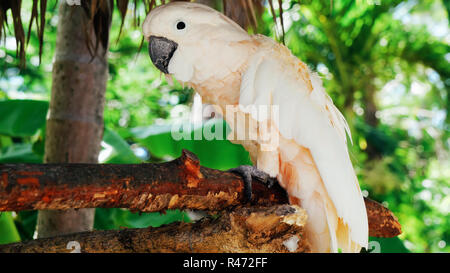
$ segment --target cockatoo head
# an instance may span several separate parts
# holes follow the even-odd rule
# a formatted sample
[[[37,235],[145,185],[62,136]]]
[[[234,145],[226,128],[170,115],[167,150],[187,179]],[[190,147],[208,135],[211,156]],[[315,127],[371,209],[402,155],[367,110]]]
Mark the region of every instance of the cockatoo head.
[[[184,82],[199,81],[213,74],[218,76],[233,68],[241,57],[236,51],[238,47],[234,47],[233,43],[251,39],[246,31],[226,16],[207,6],[200,4],[185,2],[173,2],[156,8],[149,13],[143,24],[143,35],[149,42],[149,54],[152,61],[157,68],[164,73],[174,75],[176,79]],[[225,66],[225,71],[217,66]]]

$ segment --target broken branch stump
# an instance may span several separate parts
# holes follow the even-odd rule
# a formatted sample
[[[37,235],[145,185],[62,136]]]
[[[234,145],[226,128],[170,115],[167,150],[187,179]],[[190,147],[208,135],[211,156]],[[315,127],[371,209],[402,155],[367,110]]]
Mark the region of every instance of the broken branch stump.
[[[92,208],[98,207],[109,208],[125,208],[135,211],[150,212],[163,211],[167,209],[185,209],[219,211],[245,202],[244,185],[242,178],[234,174],[200,166],[197,156],[184,149],[182,156],[171,162],[156,164],[24,164],[0,164],[0,211],[43,210],[49,209]],[[366,207],[368,215],[370,236],[383,237],[393,237],[401,234],[401,227],[392,212],[375,201],[365,198]],[[286,192],[277,184],[270,189],[257,181],[253,181],[252,186],[253,194],[252,205],[258,205],[283,204],[288,202]]]
[[[369,236],[376,237],[380,237],[389,238],[397,236],[401,234],[401,226],[394,214],[388,209],[381,204],[375,201],[368,198],[364,198],[368,218],[369,228]]]
[[[270,207],[240,207],[233,211],[224,212],[217,218],[208,217],[194,223],[174,223],[157,228],[126,229],[118,230],[84,232],[74,234],[34,240],[28,242],[5,245],[0,245],[0,253],[9,252],[15,253],[22,252],[32,253],[51,252],[69,252],[73,250],[70,246],[78,246],[80,252],[93,253],[99,253],[103,252],[114,253],[132,252],[137,253],[171,253],[175,252],[192,253],[246,253],[259,252],[272,253],[295,252],[310,252],[309,244],[303,236],[307,216],[305,211],[297,206],[283,205],[277,205]]]

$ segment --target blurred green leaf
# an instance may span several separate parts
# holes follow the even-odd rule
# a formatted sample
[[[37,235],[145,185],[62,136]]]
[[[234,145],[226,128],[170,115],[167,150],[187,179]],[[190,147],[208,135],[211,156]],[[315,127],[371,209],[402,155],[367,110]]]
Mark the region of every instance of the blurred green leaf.
[[[0,163],[43,163],[43,156],[36,154],[33,150],[33,144],[29,143],[21,143],[19,144],[14,144],[10,146],[4,148],[0,150]]]
[[[142,163],[142,161],[136,156],[128,143],[120,137],[117,133],[106,128],[104,132],[103,141],[110,147],[109,151],[110,153],[107,158],[103,159],[103,163],[126,164],[133,164]],[[106,149],[108,150],[108,146]]]
[[[127,210],[116,208],[110,208],[112,209],[104,208],[96,208],[95,214],[94,229],[99,230],[106,230],[117,229],[121,227],[127,227],[126,219],[129,213]]]
[[[42,157],[44,157],[45,151],[45,143],[46,127],[46,123],[45,123],[40,130],[40,133],[36,140],[34,141],[32,149],[34,153]]]
[[[38,211],[21,211],[17,213],[17,217],[15,217],[14,222],[22,240],[23,241],[25,241],[32,240],[35,232],[37,220],[37,217]]]
[[[118,229],[122,227],[131,228],[137,228],[156,227],[178,221],[190,222],[189,218],[186,213],[176,210],[168,210],[164,213],[154,212],[156,213],[134,213],[124,209],[116,208],[107,209],[105,208],[97,208],[96,210],[94,228],[96,229],[103,230]]]
[[[408,249],[404,246],[403,242],[397,237],[391,238],[387,238],[369,237],[369,242],[378,242],[379,244],[381,253],[409,253]]]
[[[130,130],[136,141],[148,148],[152,155],[158,158],[175,158],[180,156],[183,149],[187,149],[197,155],[202,165],[211,168],[224,170],[241,165],[252,165],[248,152],[240,145],[234,144],[226,140],[227,124],[221,119],[211,119],[200,126],[196,126],[188,122],[182,124],[166,125],[155,125],[130,129]],[[207,136],[205,136],[205,132],[215,132],[216,128],[223,133],[220,137],[223,140],[217,139],[207,140]],[[172,128],[174,132],[182,132],[178,135],[172,136]]]
[[[11,212],[1,212],[0,215],[0,244],[5,244],[9,243],[18,242],[20,241],[20,237],[18,232],[15,226],[13,218],[11,214]]]
[[[157,213],[131,213],[128,218],[127,222],[130,227],[141,228],[150,227],[148,226],[157,227],[164,225],[169,224],[173,222],[181,221],[185,222],[189,222],[189,218],[186,213],[179,210],[168,210],[163,213],[155,212]]]
[[[3,147],[9,146],[13,143],[11,137],[7,136],[0,135],[0,148]]]
[[[16,137],[25,137],[34,135],[45,123],[49,104],[45,101],[25,100],[8,100],[6,101],[0,101],[0,134],[3,134]]]

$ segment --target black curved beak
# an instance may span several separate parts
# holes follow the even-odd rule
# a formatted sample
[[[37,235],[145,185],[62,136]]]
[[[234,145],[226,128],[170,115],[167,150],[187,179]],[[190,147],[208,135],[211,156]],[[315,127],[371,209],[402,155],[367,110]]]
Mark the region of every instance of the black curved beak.
[[[170,60],[174,53],[177,48],[178,44],[170,40],[163,37],[150,36],[149,43],[149,54],[151,59],[153,63],[158,69],[164,73],[168,74],[168,67]]]

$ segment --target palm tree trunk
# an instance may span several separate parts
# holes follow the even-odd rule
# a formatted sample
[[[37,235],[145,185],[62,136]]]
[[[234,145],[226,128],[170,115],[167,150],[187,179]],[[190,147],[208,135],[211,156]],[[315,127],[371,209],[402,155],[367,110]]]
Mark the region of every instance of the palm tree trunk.
[[[103,131],[103,117],[104,97],[108,75],[107,50],[100,44],[98,48],[96,57],[92,58],[87,45],[86,39],[90,34],[91,40],[95,43],[94,30],[86,13],[81,6],[69,6],[62,0],[59,9],[59,21],[55,54],[52,75],[52,91],[49,117],[47,122],[45,152],[44,162],[49,163],[97,163]],[[55,211],[39,211],[37,228],[39,238],[84,231],[92,230],[94,219],[94,209],[81,209],[77,210]]]
[[[366,124],[372,128],[372,130],[376,130],[379,124],[379,121],[376,115],[378,109],[375,96],[376,94],[376,87],[374,84],[375,76],[372,70],[367,77],[367,82],[366,82],[362,100],[365,106],[364,113],[364,120]],[[373,138],[369,138],[371,139],[367,139],[367,146],[366,151],[369,160],[381,159],[382,155],[382,152],[378,146],[374,144]]]

